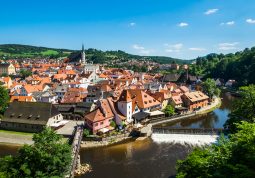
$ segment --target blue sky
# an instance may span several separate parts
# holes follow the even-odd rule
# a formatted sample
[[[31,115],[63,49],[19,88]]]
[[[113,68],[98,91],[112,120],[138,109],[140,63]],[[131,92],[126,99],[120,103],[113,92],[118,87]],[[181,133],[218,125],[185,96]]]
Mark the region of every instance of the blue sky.
[[[1,7],[0,12],[0,44],[12,43],[61,48],[80,49],[83,42],[86,48],[95,48],[103,50],[116,50],[120,49],[133,54],[146,55],[158,55],[176,57],[186,59],[190,59],[210,53],[227,53],[239,51],[247,47],[255,46],[255,0],[106,0],[45,0],[41,1],[29,0],[0,0]]]

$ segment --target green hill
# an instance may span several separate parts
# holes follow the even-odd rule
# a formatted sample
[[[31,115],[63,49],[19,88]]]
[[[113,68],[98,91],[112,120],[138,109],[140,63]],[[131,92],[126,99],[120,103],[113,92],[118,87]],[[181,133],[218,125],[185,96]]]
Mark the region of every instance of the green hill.
[[[56,49],[44,47],[37,47],[28,45],[10,44],[2,44],[4,45],[0,45],[0,59],[27,58],[32,58],[49,57],[56,58],[61,57],[65,57],[69,55],[70,53],[74,51],[75,50],[61,49]]]
[[[0,45],[0,59],[13,59],[36,58],[53,58],[66,57],[70,58],[71,61],[75,61],[79,59],[80,59],[80,50],[59,49],[43,47],[39,47],[27,45],[13,44],[4,44]],[[177,63],[181,64],[185,63],[189,63],[191,61],[185,60],[177,59],[169,57],[155,56],[142,56],[129,54],[125,52],[120,50],[116,51],[103,51],[95,49],[89,48],[91,49],[86,50],[86,56],[88,60],[93,62],[96,63],[111,63],[115,61],[119,61],[123,62],[128,61],[132,59],[137,60],[149,60],[164,64],[172,63],[174,61]]]

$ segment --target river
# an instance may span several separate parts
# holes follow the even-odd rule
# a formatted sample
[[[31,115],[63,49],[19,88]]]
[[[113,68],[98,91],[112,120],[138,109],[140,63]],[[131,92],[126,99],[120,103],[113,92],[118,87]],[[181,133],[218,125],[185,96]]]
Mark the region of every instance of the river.
[[[176,174],[175,166],[178,159],[184,159],[192,149],[193,146],[160,142],[155,142],[149,138],[142,141],[132,141],[125,143],[101,148],[85,149],[81,149],[81,162],[91,164],[93,171],[85,175],[81,176],[81,178],[151,178],[168,178]],[[202,128],[222,128],[224,123],[228,119],[228,115],[232,108],[232,104],[234,99],[230,94],[224,93],[222,96],[223,100],[220,108],[202,116],[192,118],[187,121],[185,121],[169,124],[164,124],[163,127],[179,127]],[[0,157],[9,154],[15,154],[17,150],[17,147],[0,145]]]
[[[176,173],[175,167],[177,159],[184,159],[192,149],[192,147],[188,145],[175,144],[160,142],[162,143],[155,142],[149,138],[143,141],[136,141],[102,148],[92,149],[81,149],[81,161],[84,163],[91,163],[93,170],[92,172],[82,176],[82,178],[146,178],[167,178],[175,175]],[[221,107],[210,113],[200,116],[195,117],[185,121],[168,124],[163,124],[164,127],[179,127],[202,128],[222,128],[225,122],[228,118],[228,115],[231,110],[234,99],[230,94],[224,93],[221,97],[223,98]]]

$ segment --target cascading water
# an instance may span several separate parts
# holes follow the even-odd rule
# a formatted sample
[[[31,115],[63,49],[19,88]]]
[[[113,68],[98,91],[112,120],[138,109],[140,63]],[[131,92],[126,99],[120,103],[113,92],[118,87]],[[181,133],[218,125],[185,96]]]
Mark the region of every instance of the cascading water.
[[[154,142],[158,143],[162,143],[166,142],[175,144],[176,143],[184,145],[190,145],[199,146],[208,145],[214,143],[216,143],[219,136],[220,135],[204,135],[180,134],[169,134],[153,133],[151,137]]]

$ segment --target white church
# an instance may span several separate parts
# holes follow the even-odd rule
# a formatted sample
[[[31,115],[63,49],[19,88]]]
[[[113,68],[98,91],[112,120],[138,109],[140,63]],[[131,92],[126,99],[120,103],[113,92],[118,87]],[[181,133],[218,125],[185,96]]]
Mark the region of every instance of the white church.
[[[85,50],[84,49],[84,45],[82,44],[81,58],[80,62],[83,67],[84,65],[84,72],[87,73],[93,72],[95,73],[99,73],[100,71],[99,65],[98,65],[91,63],[87,63],[86,58]]]

